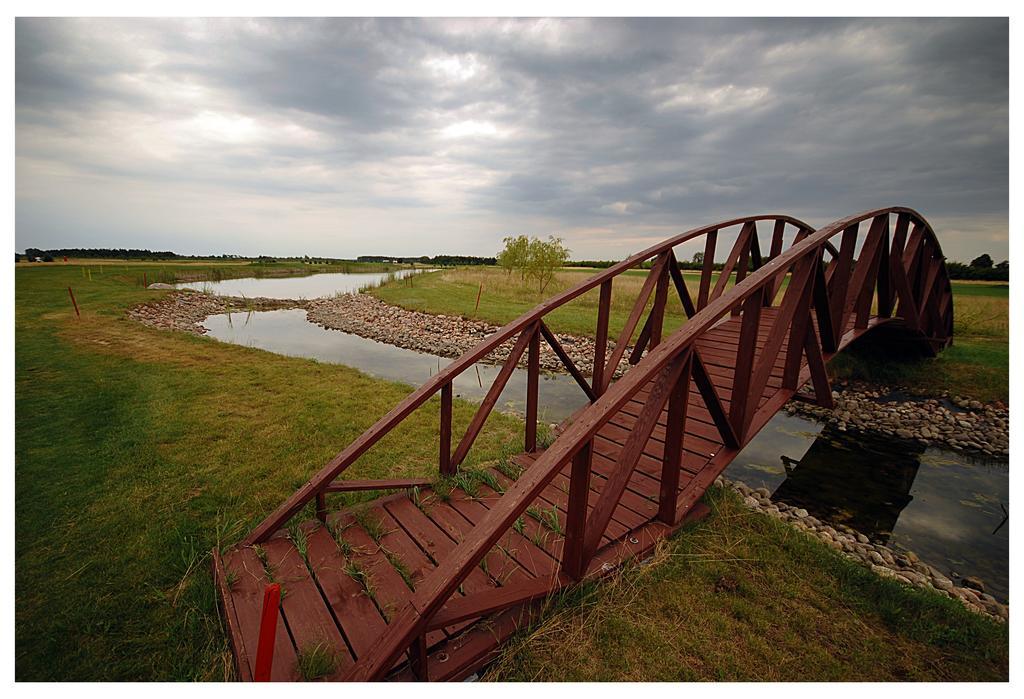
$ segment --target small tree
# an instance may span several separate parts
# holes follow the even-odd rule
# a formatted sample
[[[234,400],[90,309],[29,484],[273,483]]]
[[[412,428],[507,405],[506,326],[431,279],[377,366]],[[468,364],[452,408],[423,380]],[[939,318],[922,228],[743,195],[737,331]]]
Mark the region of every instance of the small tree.
[[[697,266],[703,265],[704,259],[704,252],[695,252],[692,257],[692,262]]]
[[[519,236],[508,236],[503,239],[505,247],[497,256],[497,261],[500,266],[506,270],[507,274],[511,274],[514,270],[519,270],[522,278],[525,278],[528,260],[530,241],[524,234]]]
[[[529,243],[528,249],[527,264],[528,274],[537,280],[540,293],[543,293],[547,286],[553,278],[556,271],[564,265],[568,259],[570,250],[563,245],[563,241],[559,237],[549,236],[548,242],[534,237]]]

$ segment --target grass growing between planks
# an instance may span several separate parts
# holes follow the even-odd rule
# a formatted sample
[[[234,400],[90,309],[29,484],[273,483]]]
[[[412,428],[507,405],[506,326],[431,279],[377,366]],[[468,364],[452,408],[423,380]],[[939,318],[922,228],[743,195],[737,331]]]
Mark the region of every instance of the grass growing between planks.
[[[954,346],[933,360],[897,361],[890,356],[848,351],[833,359],[830,368],[833,376],[904,384],[921,391],[934,392],[946,391],[986,401],[1008,399],[1009,315],[1009,289],[1006,283],[954,282]],[[420,275],[388,283],[368,291],[384,301],[413,310],[480,319],[499,325],[509,322],[547,298],[576,285],[599,271],[587,269],[566,269],[557,274],[543,295],[538,292],[536,285],[498,268],[467,267]],[[599,291],[594,289],[544,317],[552,331],[594,337]],[[609,324],[612,339],[621,331],[642,286],[647,271],[633,270],[614,279]],[[670,287],[665,322],[666,333],[682,326],[684,315],[676,293]],[[696,298],[700,274],[683,272],[692,297]],[[475,303],[482,284],[479,307]],[[633,335],[639,335],[640,322]]]
[[[539,621],[516,636],[485,673],[485,679],[504,681],[887,681],[910,680],[947,681],[1007,680],[1008,674],[1008,628],[974,614],[947,598],[882,578],[790,526],[746,509],[734,492],[714,488],[705,496],[713,515],[660,545],[649,565],[633,565],[610,580],[569,591],[553,598]]]
[[[147,266],[128,264],[83,277],[79,267],[58,265],[16,269],[15,440],[16,556],[15,669],[18,680],[141,680],[226,679],[231,659],[215,603],[209,549],[234,543],[355,437],[409,393],[410,387],[371,378],[346,367],[287,357],[197,337],[144,327],[124,317],[126,307],[164,294],[141,289],[135,280]],[[436,473],[438,401],[434,399],[350,469],[345,477],[361,478],[429,476]],[[469,456],[470,462],[498,458],[500,446],[522,430],[521,422],[495,413]],[[455,432],[467,425],[475,406],[455,401]],[[83,318],[75,321],[66,286],[73,285]],[[310,663],[313,675],[322,664],[315,654]],[[340,507],[344,496],[336,495],[328,503]]]

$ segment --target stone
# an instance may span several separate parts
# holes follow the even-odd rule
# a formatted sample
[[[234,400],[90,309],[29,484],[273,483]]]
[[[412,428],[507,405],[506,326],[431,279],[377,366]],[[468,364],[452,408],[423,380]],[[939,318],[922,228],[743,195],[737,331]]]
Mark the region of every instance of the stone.
[[[961,583],[963,587],[971,589],[981,593],[985,593],[985,586],[982,580],[975,576],[969,576],[962,579]]]
[[[803,519],[808,517],[808,513],[806,509],[800,508],[794,510],[793,513],[798,519]]]

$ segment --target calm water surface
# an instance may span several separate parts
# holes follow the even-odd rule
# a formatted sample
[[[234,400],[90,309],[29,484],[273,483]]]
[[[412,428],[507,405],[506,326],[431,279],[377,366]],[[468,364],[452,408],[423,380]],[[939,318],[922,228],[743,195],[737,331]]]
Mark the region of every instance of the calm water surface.
[[[299,277],[253,278],[239,278],[213,282],[209,281],[188,282],[176,284],[176,288],[187,288],[223,296],[250,297],[261,297],[279,299],[311,299],[353,292],[379,285],[385,281],[433,270],[413,269],[405,269],[390,272],[370,273],[320,273]]]
[[[1007,463],[979,461],[965,455],[898,439],[856,438],[807,419],[782,413],[776,415],[728,467],[726,475],[755,487],[766,486],[775,499],[805,508],[820,520],[847,524],[878,542],[905,547],[953,577],[975,575],[982,577],[991,593],[1006,602],[1008,594],[1008,525],[1003,523],[1009,506],[1008,470]],[[351,366],[376,377],[419,386],[452,360],[404,349],[307,323],[304,310],[283,310],[213,316],[203,322],[215,339],[285,354]],[[558,423],[587,402],[583,393],[570,377],[552,374],[539,382],[541,420]],[[480,401],[500,367],[479,363],[454,380],[454,394],[467,400]],[[516,369],[501,397],[498,408],[522,412],[525,408],[526,371]]]

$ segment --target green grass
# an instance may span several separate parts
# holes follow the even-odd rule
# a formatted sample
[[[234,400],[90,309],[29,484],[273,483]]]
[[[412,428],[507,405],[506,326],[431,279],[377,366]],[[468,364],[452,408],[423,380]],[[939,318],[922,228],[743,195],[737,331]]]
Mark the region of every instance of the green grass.
[[[337,660],[331,647],[327,642],[319,642],[307,648],[303,648],[299,651],[297,659],[297,669],[301,678],[306,681],[312,681],[326,677],[334,673],[337,666]]]
[[[485,674],[485,679],[505,681],[789,681],[1006,680],[1008,676],[1008,628],[974,614],[953,600],[879,577],[790,526],[745,509],[733,492],[713,489],[705,496],[713,515],[666,542],[647,566],[632,566],[611,580],[563,593],[550,600],[542,620],[517,635]]]
[[[945,391],[986,401],[1008,401],[1009,325],[1009,295],[1007,283],[953,282],[954,302],[954,347],[933,360],[895,361],[891,355],[843,354],[833,360],[830,368],[833,376],[905,384],[922,391],[933,392]],[[500,325],[511,321],[535,305],[595,274],[597,270],[571,269],[560,271],[542,296],[533,285],[497,268],[467,267],[420,275],[389,283],[368,292],[389,303],[414,310],[475,318]],[[598,293],[595,289],[546,315],[545,322],[556,332],[594,337],[596,324]],[[612,338],[620,332],[642,285],[646,272],[635,270],[615,279],[609,325]],[[665,326],[668,333],[682,326],[685,315],[673,291],[668,297]],[[700,274],[683,273],[692,296],[696,297]],[[479,309],[475,303],[482,284]]]
[[[77,266],[18,267],[15,291],[16,678],[20,680],[162,680],[223,679],[230,674],[230,657],[216,606],[208,551],[232,544],[379,417],[409,393],[410,387],[374,379],[346,367],[280,356],[204,338],[146,328],[124,317],[125,308],[164,293],[143,290],[134,279],[147,265],[119,265],[85,278]],[[348,478],[428,477],[436,472],[438,402],[434,399],[349,469]],[[496,460],[502,445],[521,433],[521,422],[495,412],[467,461]],[[454,423],[464,431],[476,406],[456,401]],[[66,286],[72,285],[84,317],[75,320]],[[346,502],[341,494],[329,498],[331,508]]]

